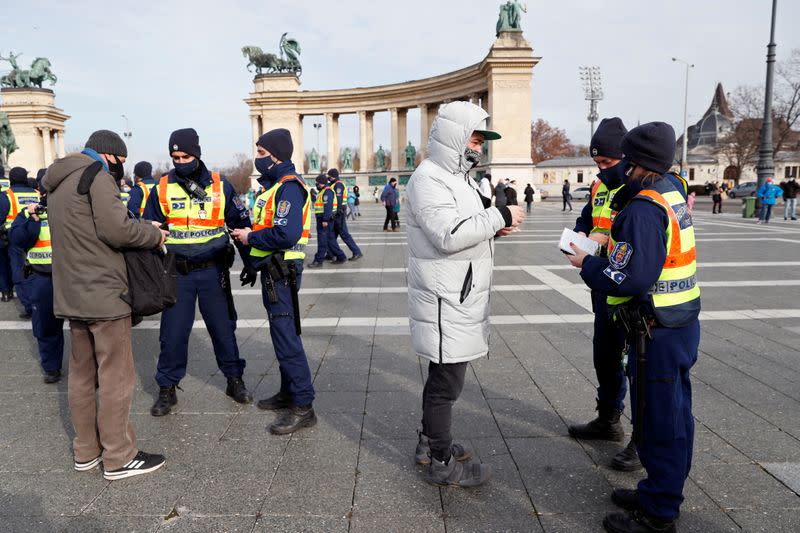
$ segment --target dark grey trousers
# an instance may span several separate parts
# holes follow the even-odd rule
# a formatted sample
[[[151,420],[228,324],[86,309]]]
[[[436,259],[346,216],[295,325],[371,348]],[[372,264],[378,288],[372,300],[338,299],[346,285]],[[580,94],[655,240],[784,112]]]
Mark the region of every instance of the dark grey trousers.
[[[452,441],[451,429],[453,403],[458,399],[463,388],[466,370],[468,363],[440,364],[429,362],[428,377],[423,390],[423,407],[422,430],[425,435],[429,437],[431,453],[432,457],[440,461],[449,460]]]

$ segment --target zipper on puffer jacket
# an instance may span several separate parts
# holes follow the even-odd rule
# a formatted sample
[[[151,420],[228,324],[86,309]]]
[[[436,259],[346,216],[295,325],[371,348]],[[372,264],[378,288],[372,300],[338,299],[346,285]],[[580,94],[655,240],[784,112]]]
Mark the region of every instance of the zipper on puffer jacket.
[[[473,275],[473,269],[472,264],[470,261],[468,269],[463,282],[460,294],[460,298],[459,302],[463,304],[463,303],[470,293],[471,292]]]
[[[439,341],[439,364],[443,364],[443,345],[442,322],[442,298],[438,298],[438,319]]]

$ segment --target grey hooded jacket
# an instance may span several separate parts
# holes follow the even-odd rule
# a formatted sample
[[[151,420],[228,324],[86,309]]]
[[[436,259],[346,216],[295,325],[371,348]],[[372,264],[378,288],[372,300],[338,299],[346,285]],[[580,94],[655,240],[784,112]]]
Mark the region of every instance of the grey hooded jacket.
[[[481,129],[488,116],[483,109],[467,102],[458,101],[442,105],[433,123],[427,147],[428,156],[414,172],[407,187],[408,286],[409,316],[413,348],[418,355],[438,363],[455,363],[473,360],[488,353],[489,319],[489,301],[493,263],[493,236],[506,225],[501,212],[495,207],[485,208],[474,182],[467,174],[470,167],[463,154],[470,136],[475,129]]]

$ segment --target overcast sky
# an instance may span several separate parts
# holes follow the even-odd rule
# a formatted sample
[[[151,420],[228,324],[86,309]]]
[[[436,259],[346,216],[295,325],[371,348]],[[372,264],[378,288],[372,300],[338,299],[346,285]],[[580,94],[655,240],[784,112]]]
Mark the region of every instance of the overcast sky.
[[[251,153],[250,123],[244,99],[252,89],[252,74],[247,73],[240,47],[251,44],[275,53],[281,33],[287,31],[302,44],[302,90],[331,89],[392,83],[442,74],[481,61],[492,44],[500,0],[405,0],[401,2],[341,0],[187,1],[54,1],[28,0],[4,4],[0,53],[24,52],[18,63],[26,68],[36,56],[49,56],[59,80],[55,88],[57,105],[72,117],[67,123],[66,147],[81,147],[92,130],[106,128],[120,132],[125,128],[124,113],[130,120],[129,160],[167,161],[168,134],[176,128],[193,127],[199,131],[204,160],[212,166],[226,165],[236,153]],[[664,120],[682,130],[684,69],[670,60],[674,55],[696,64],[690,76],[689,123],[696,121],[707,108],[717,81],[730,91],[740,84],[764,84],[771,1],[767,0],[681,0],[659,1],[623,0],[530,0],[522,23],[525,36],[542,60],[534,70],[531,119],[542,118],[566,131],[574,143],[588,143],[587,107],[578,76],[579,65],[597,65],[602,69],[605,98],[599,105],[600,116],[620,116],[630,128],[639,121]],[[779,0],[776,42],[779,61],[800,45],[800,1]],[[359,144],[356,116],[342,116],[341,146]],[[376,115],[376,143],[389,143],[388,116]],[[419,147],[418,114],[410,112],[409,139]],[[306,121],[305,150],[310,150],[317,141],[309,117]],[[0,73],[8,69],[8,63],[0,63]],[[326,146],[323,129],[319,145]]]

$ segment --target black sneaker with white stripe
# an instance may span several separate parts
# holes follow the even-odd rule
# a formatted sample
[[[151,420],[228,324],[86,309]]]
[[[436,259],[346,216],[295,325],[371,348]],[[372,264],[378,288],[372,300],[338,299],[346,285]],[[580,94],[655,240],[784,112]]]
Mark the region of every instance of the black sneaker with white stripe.
[[[75,460],[74,465],[74,470],[83,472],[91,470],[99,465],[102,461],[102,457],[99,456],[95,458],[86,462],[82,462]]]
[[[110,470],[104,470],[104,478],[107,480],[117,480],[152,472],[162,467],[165,463],[165,456],[157,454],[149,454],[145,452],[139,451],[133,459],[121,468],[109,471]]]

